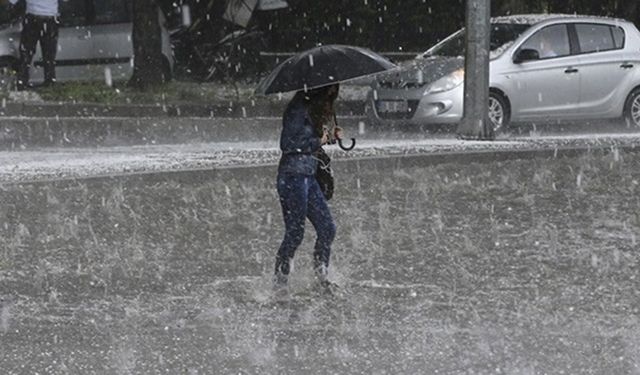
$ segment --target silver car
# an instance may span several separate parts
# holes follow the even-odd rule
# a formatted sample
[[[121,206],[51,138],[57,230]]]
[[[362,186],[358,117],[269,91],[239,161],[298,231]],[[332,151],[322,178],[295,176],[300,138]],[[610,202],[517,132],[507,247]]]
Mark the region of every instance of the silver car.
[[[127,79],[133,72],[133,57],[131,9],[131,2],[126,0],[59,0],[60,23],[56,64],[57,81],[76,80],[104,80],[106,75],[111,79]],[[17,68],[21,27],[20,19],[14,19],[0,26],[0,67]],[[163,15],[159,13],[162,33],[162,48],[164,59],[163,68],[167,77],[171,77],[174,61],[168,34],[166,29]],[[43,80],[42,59],[40,49],[38,46],[30,74],[31,82],[39,82]]]
[[[543,120],[599,119],[624,117],[630,126],[640,127],[640,32],[632,23],[618,19],[569,15],[525,15],[491,18],[490,86],[489,115],[496,131],[505,131],[510,122],[527,122]],[[453,34],[403,66],[401,70],[378,76],[374,81],[367,101],[366,112],[373,122],[381,124],[409,123],[414,124],[443,124],[460,122],[463,112],[463,94],[465,34],[463,29]]]

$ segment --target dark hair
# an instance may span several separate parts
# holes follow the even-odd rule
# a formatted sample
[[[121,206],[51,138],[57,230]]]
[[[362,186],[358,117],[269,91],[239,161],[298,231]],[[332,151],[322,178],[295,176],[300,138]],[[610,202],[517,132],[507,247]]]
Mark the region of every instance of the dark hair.
[[[324,86],[306,91],[302,90],[297,92],[296,95],[304,96],[304,100],[307,104],[311,102],[324,101],[324,100],[332,102],[336,99],[338,94],[339,88],[339,84],[331,84],[333,85]]]

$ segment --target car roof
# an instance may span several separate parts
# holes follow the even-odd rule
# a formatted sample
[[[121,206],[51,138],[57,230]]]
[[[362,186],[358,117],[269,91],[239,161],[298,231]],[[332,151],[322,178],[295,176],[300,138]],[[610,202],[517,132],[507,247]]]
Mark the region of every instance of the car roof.
[[[622,19],[600,16],[581,15],[573,14],[521,14],[519,15],[512,15],[495,17],[491,18],[491,23],[523,24],[529,25],[533,25],[548,21],[563,20],[574,20],[581,21],[590,20],[594,21],[625,22],[629,22]]]

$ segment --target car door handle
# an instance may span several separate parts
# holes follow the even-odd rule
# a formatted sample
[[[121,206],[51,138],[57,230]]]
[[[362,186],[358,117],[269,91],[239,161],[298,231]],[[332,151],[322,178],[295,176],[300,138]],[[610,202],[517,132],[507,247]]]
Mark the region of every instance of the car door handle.
[[[574,68],[567,68],[564,72],[568,74],[577,73],[578,73],[578,69]]]
[[[634,67],[634,65],[630,63],[624,63],[620,65],[621,68],[626,69],[630,69]]]

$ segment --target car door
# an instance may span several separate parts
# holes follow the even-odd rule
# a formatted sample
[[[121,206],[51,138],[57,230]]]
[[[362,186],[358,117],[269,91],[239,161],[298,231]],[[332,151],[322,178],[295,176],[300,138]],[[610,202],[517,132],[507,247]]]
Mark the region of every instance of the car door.
[[[87,60],[91,58],[93,49],[93,42],[91,33],[88,27],[88,0],[60,0],[59,3],[60,22],[59,26],[58,47],[56,58],[56,76],[58,81],[84,79],[88,78]],[[40,48],[37,49],[31,74],[32,81],[38,82],[43,80],[42,59]]]
[[[616,103],[624,101],[627,92],[625,83],[633,73],[632,65],[628,62],[623,48],[625,37],[623,29],[619,26],[600,23],[577,23],[572,26],[578,41],[580,56],[580,62],[576,66],[580,71],[581,83],[578,106],[580,113],[586,117],[599,117],[606,116],[616,108]]]
[[[91,27],[94,43],[94,54],[96,57],[95,63],[101,68],[100,74],[104,77],[105,75],[110,75],[112,79],[126,79],[131,75],[133,68],[132,60],[133,56],[132,30],[131,9],[130,1],[124,0],[94,0],[95,18],[92,23]],[[108,72],[104,73],[107,68]]]
[[[572,53],[567,24],[554,24],[542,28],[530,36],[516,51],[527,49],[538,51],[539,59],[525,61],[520,63],[514,63],[513,70],[509,72],[513,88],[510,98],[512,105],[512,118],[517,119],[556,118],[567,118],[576,114],[579,95],[579,71],[576,67],[579,58]]]

